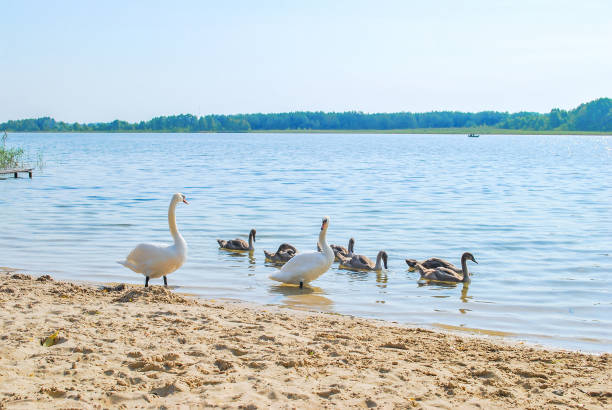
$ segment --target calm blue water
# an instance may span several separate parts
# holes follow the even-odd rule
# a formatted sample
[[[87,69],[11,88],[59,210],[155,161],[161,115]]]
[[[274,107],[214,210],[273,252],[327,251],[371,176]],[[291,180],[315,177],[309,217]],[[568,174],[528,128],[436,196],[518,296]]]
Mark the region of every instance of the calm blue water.
[[[230,298],[350,314],[420,325],[477,329],[550,346],[595,351],[612,351],[612,136],[486,136],[476,139],[462,135],[186,134],[10,134],[9,144],[25,146],[31,154],[41,149],[47,166],[32,179],[0,179],[0,264],[74,280],[143,283],[143,277],[116,264],[137,242],[170,242],[166,216],[172,192],[184,192],[192,204],[177,208],[178,226],[189,245],[189,260],[168,281],[180,291],[212,298]],[[262,249],[274,250],[282,242],[290,242],[302,250],[313,250],[323,215],[330,215],[329,242],[345,244],[351,235],[356,238],[356,251],[373,258],[381,248],[389,253],[389,269],[381,274],[340,271],[336,264],[307,290],[281,286],[266,277],[276,268],[265,264]],[[473,275],[469,287],[420,284],[418,273],[408,271],[403,258],[443,257],[457,263],[463,251],[471,251],[480,264],[471,264]],[[246,238],[250,228],[257,228],[256,250],[252,256],[219,251],[215,238]]]

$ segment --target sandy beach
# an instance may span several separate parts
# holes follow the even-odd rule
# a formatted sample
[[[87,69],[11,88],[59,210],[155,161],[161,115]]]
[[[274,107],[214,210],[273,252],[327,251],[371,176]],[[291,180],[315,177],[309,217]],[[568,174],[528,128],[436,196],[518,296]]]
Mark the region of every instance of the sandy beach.
[[[595,355],[550,350],[375,321],[341,315],[296,311],[279,307],[196,299],[178,294],[159,286],[96,286],[57,281],[47,275],[38,277],[5,269],[0,275],[0,344],[0,408],[158,408],[195,407],[235,408],[458,408],[605,408],[612,403],[612,368],[609,354]],[[43,347],[40,340],[59,330],[57,344]]]

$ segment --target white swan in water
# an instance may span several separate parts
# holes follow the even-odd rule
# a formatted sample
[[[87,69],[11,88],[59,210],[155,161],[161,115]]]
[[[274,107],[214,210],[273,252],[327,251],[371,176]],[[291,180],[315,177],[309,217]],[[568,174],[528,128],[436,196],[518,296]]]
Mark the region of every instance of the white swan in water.
[[[326,234],[329,223],[329,217],[324,217],[323,219],[318,242],[322,248],[322,252],[310,252],[298,253],[291,259],[278,271],[270,275],[270,279],[289,284],[299,284],[300,288],[304,285],[316,279],[327,271],[334,261],[334,253],[331,247],[327,243],[326,238]]]
[[[135,272],[145,275],[145,287],[148,287],[149,278],[158,278],[163,276],[164,280],[164,285],[167,286],[167,280],[166,276],[180,268],[187,258],[187,245],[177,228],[175,214],[176,205],[180,202],[188,204],[184,195],[180,193],[175,193],[172,198],[168,211],[168,219],[169,229],[174,240],[174,244],[169,246],[165,245],[146,243],[142,243],[136,246],[130,253],[124,261],[117,262]]]

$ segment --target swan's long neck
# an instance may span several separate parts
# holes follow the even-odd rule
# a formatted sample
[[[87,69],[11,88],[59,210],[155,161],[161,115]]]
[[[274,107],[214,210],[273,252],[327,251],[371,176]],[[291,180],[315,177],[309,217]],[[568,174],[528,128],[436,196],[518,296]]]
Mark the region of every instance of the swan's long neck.
[[[381,265],[382,259],[382,252],[379,252],[377,255],[376,262],[374,270],[378,271],[381,270],[382,270],[382,263]]]
[[[168,212],[168,219],[169,229],[174,240],[176,245],[186,243],[178,230],[176,222],[175,212],[177,203],[177,201],[172,201],[169,207]]]
[[[467,265],[467,258],[464,258],[462,257],[461,261],[463,277],[462,280],[462,282],[468,282],[469,280],[469,273]]]
[[[348,245],[348,256],[352,256],[354,251],[354,240],[350,239]]]
[[[252,250],[254,249],[253,242],[253,233],[252,230],[249,234],[248,244],[249,246],[248,250]]]
[[[332,259],[332,261],[334,257],[334,253],[332,249],[328,244],[326,240],[326,236],[327,228],[325,228],[320,231],[318,243],[319,243],[323,251],[327,257]]]

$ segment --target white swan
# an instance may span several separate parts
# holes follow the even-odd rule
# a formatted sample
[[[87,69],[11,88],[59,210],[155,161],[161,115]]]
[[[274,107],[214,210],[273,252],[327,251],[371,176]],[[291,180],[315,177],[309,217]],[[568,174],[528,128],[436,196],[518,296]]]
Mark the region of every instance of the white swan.
[[[174,240],[174,244],[169,246],[165,245],[146,243],[142,243],[136,246],[130,253],[124,261],[116,261],[120,264],[130,269],[135,272],[145,275],[145,287],[148,287],[149,278],[158,278],[163,276],[164,280],[164,285],[167,286],[167,280],[166,276],[180,268],[187,258],[187,245],[177,228],[175,214],[176,205],[180,202],[188,204],[184,195],[180,193],[175,193],[172,198],[168,211],[168,219],[169,229]]]
[[[269,276],[270,279],[289,284],[299,284],[301,289],[304,285],[316,279],[327,271],[334,261],[334,253],[331,247],[327,243],[326,238],[326,234],[329,223],[329,217],[324,217],[322,223],[321,229],[318,242],[322,248],[322,252],[310,252],[298,253],[291,259],[278,271]]]

